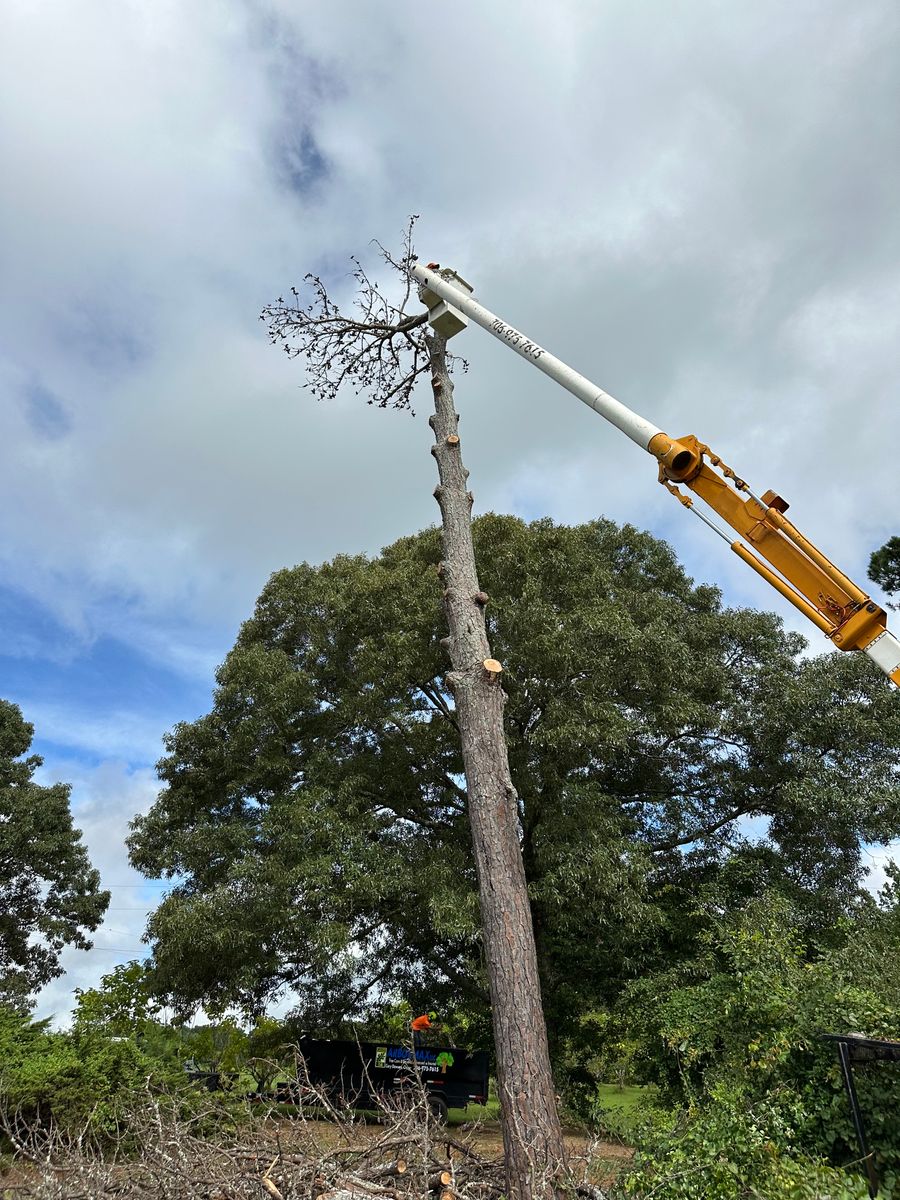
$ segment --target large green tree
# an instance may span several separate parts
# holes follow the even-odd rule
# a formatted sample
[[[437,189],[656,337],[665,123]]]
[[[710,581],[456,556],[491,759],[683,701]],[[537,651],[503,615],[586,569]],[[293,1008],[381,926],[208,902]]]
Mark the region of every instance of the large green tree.
[[[69,805],[70,787],[61,783],[43,787],[32,778],[42,761],[38,755],[29,755],[34,730],[14,704],[0,700],[0,996],[21,1001],[61,972],[59,956],[66,944],[88,949],[91,944],[86,934],[99,926],[109,901],[109,893],[101,890],[99,873],[92,868],[79,831],[74,829]]]
[[[693,585],[665,542],[603,519],[573,528],[488,514],[474,524],[480,577],[487,593],[490,642],[504,665],[507,732],[550,1031],[558,1041],[582,1012],[610,1001],[625,979],[691,950],[699,911],[719,912],[767,886],[785,893],[812,931],[826,928],[854,900],[861,875],[860,844],[900,833],[900,704],[884,680],[860,655],[800,656],[804,643],[772,614],[723,608],[716,588]],[[274,574],[222,667],[211,713],[174,729],[159,767],[163,788],[154,807],[134,822],[130,856],[139,870],[181,878],[150,922],[157,985],[186,1005],[239,1003],[252,1010],[282,985],[296,986],[307,1015],[334,1020],[379,995],[404,993],[412,1002],[483,1004],[485,992],[465,791],[441,637],[438,533],[431,529],[395,543],[376,558],[348,557]]]

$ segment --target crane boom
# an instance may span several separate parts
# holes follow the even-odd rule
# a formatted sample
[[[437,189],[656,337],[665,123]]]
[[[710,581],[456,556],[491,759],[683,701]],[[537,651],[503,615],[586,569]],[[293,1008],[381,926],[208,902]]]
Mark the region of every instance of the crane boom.
[[[657,460],[659,481],[686,507],[692,510],[726,540],[734,552],[809,619],[841,650],[860,650],[867,654],[894,683],[900,685],[900,641],[887,628],[886,611],[839,569],[784,516],[789,505],[772,490],[759,496],[715,453],[692,434],[674,439],[473,299],[471,286],[453,270],[414,263],[410,270],[434,328],[448,338],[465,328],[470,318],[585,403]],[[693,505],[697,495],[740,536],[733,537]]]

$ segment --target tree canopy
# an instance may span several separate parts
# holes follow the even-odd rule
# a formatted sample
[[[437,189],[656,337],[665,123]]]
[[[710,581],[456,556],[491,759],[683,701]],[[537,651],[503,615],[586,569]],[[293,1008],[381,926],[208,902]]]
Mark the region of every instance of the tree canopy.
[[[868,577],[890,595],[894,596],[900,594],[900,537],[894,536],[871,555],[869,564]]]
[[[58,959],[64,946],[91,947],[86,934],[99,926],[109,901],[109,893],[101,890],[99,873],[92,868],[79,831],[73,827],[69,804],[70,786],[60,783],[43,787],[32,778],[42,761],[38,755],[29,755],[34,728],[25,721],[17,705],[0,700],[0,996],[21,1001],[61,972]]]
[[[573,528],[488,514],[474,523],[480,577],[487,592],[490,642],[504,666],[507,732],[548,1017],[558,1040],[586,1010],[608,1003],[626,980],[693,950],[700,912],[718,913],[769,887],[787,897],[812,936],[826,931],[858,895],[862,842],[887,840],[900,832],[900,703],[862,655],[800,656],[805,644],[770,613],[723,608],[717,589],[691,582],[664,541],[603,519]],[[182,1004],[258,1008],[284,984],[298,988],[309,1021],[332,1021],[380,997],[403,995],[428,1007],[462,1002],[471,1010],[485,1003],[476,895],[452,699],[446,685],[435,529],[399,541],[375,557],[340,557],[319,567],[303,565],[273,574],[221,669],[211,712],[170,732],[159,768],[163,788],[153,808],[134,822],[130,848],[133,864],[147,873],[181,877],[150,921],[156,986]]]

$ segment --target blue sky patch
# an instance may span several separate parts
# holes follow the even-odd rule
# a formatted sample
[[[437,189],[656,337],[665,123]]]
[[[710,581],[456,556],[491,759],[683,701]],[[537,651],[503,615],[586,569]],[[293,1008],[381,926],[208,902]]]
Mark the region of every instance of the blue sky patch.
[[[63,402],[51,391],[37,381],[26,388],[25,397],[27,419],[33,430],[44,437],[53,440],[63,437],[69,432],[72,426],[71,419]]]
[[[279,148],[278,163],[280,171],[291,190],[302,195],[309,192],[328,172],[328,163],[309,128],[303,128],[284,141]]]
[[[162,753],[162,735],[178,721],[195,719],[210,708],[214,680],[192,680],[109,635],[80,645],[67,630],[42,608],[11,588],[0,587],[0,618],[5,634],[0,660],[0,696],[21,706],[25,717],[35,725],[35,751],[53,758],[63,750],[87,765],[109,758],[124,760],[133,766],[152,765]]]

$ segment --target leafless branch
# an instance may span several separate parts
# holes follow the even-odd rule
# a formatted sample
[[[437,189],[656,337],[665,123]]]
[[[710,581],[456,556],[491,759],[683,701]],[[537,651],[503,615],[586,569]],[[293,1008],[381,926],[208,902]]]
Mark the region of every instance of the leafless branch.
[[[399,296],[392,300],[369,275],[360,261],[352,256],[352,276],[357,286],[353,315],[344,314],[330,296],[326,282],[317,274],[306,274],[303,288],[291,287],[289,299],[282,296],[263,309],[260,318],[266,325],[270,341],[291,357],[303,356],[307,365],[307,387],[317,399],[333,399],[343,387],[368,396],[367,404],[411,411],[412,392],[419,377],[430,370],[426,343],[427,315],[420,307],[409,270],[416,257],[412,246],[416,215],[410,218],[403,239],[402,251],[397,257],[376,242],[385,264],[400,280]]]
[[[94,1200],[106,1196],[132,1200],[259,1200],[261,1194],[279,1200],[371,1200],[382,1196],[410,1200],[499,1200],[505,1181],[502,1160],[487,1159],[446,1130],[433,1116],[425,1081],[413,1078],[404,1093],[381,1099],[379,1125],[366,1125],[338,1098],[302,1082],[302,1063],[297,1083],[304,1095],[290,1121],[265,1108],[234,1123],[236,1112],[221,1109],[215,1097],[159,1095],[148,1088],[122,1114],[118,1133],[95,1138],[84,1129],[69,1132],[37,1119],[9,1113],[0,1102],[0,1129],[13,1149],[12,1163],[0,1182],[0,1194],[36,1200]]]

